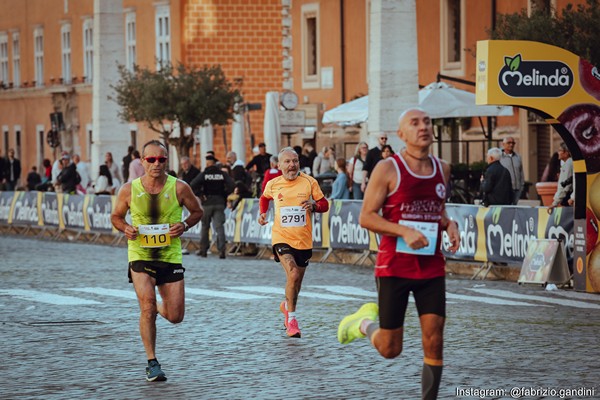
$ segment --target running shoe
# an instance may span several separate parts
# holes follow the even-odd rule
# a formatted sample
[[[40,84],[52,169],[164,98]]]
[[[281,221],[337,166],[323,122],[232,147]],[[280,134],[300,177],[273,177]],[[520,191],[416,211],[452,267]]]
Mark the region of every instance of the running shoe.
[[[337,335],[338,341],[342,344],[347,344],[359,338],[364,338],[366,335],[361,332],[360,329],[361,322],[365,319],[376,320],[378,316],[378,305],[375,303],[366,303],[356,312],[343,318],[339,325]]]
[[[287,328],[288,324],[288,318],[289,320],[288,312],[286,308],[286,304],[285,300],[280,303],[280,310],[284,315],[284,327]]]
[[[154,360],[149,363],[148,367],[146,367],[146,380],[150,382],[153,381],[164,381],[168,380],[165,374],[161,369],[161,365],[156,361]]]
[[[298,323],[296,319],[297,318],[292,318],[292,319],[288,321],[286,332],[288,336],[289,337],[301,338],[301,331],[299,330]]]

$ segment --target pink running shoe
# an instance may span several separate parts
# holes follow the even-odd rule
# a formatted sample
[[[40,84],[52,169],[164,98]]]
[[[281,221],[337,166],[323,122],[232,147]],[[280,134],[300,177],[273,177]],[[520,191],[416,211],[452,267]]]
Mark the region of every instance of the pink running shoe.
[[[284,301],[283,300],[280,304],[280,310],[284,315],[284,327],[287,328],[288,326],[288,318],[289,320],[288,312],[286,308],[286,302]]]
[[[288,336],[289,337],[301,338],[301,333],[299,329],[297,320],[294,318],[290,320],[289,319],[286,332]]]

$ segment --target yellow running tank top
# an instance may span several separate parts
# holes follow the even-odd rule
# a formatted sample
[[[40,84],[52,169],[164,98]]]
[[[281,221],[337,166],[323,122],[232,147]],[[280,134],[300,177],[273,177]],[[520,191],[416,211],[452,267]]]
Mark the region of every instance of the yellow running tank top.
[[[141,182],[141,178],[134,179],[131,184],[131,191],[130,212],[133,226],[139,229],[139,225],[164,224],[173,224],[181,221],[182,217],[182,207],[179,203],[176,192],[176,185],[177,179],[169,175],[161,192],[154,195],[147,193]],[[161,261],[170,263],[181,264],[182,262],[181,242],[179,238],[170,238],[170,245],[162,247],[141,247],[140,237],[139,232],[137,240],[128,240],[128,258],[129,262],[141,260],[148,261]]]

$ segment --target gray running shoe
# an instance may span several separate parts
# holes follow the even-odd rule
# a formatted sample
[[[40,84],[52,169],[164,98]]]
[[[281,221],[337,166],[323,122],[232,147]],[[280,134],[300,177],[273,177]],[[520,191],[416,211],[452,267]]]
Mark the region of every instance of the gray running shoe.
[[[146,369],[146,380],[150,382],[153,381],[166,381],[167,379],[166,375],[165,374],[161,369],[161,365],[156,361],[151,361]]]

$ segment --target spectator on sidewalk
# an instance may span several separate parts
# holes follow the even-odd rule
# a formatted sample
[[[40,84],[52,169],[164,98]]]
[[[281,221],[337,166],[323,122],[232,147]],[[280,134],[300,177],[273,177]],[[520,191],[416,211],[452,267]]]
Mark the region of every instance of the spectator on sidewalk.
[[[383,145],[387,144],[388,137],[386,132],[381,132],[377,137],[378,142],[377,146],[370,149],[367,153],[365,162],[363,166],[363,180],[361,188],[364,193],[369,179],[372,172],[376,165],[382,158],[382,149]]]
[[[80,178],[78,178],[78,173],[76,169],[76,165],[71,162],[71,158],[68,154],[64,154],[61,159],[62,168],[57,178],[58,183],[59,183],[62,193],[75,194],[77,185],[80,183]]]
[[[560,173],[561,161],[560,162],[558,151],[557,150],[551,157],[543,172],[540,182],[557,182]]]
[[[200,173],[199,169],[192,164],[188,156],[183,156],[180,161],[181,168],[179,172],[179,178],[185,182],[190,184],[195,177]]]
[[[135,150],[133,146],[129,145],[128,148],[127,155],[123,157],[122,162],[122,170],[123,182],[128,182],[129,174],[129,166],[132,160],[132,154],[134,150]]]
[[[42,191],[47,191],[52,189],[52,164],[49,159],[44,159],[43,162],[44,173],[41,177],[41,183],[36,186],[35,190]]]
[[[385,144],[387,145],[382,146],[381,154],[382,156],[382,160],[384,160],[394,155],[395,153],[392,148],[391,145],[389,145]]]
[[[263,176],[266,171],[270,168],[270,158],[272,155],[266,152],[266,143],[259,143],[258,147],[259,153],[253,157],[251,161],[246,165],[246,170],[250,170],[254,168],[259,176]]]
[[[314,178],[328,172],[333,172],[335,169],[335,153],[332,147],[324,146],[321,151],[314,160],[312,170]]]
[[[346,160],[341,157],[336,160],[336,170],[337,174],[336,178],[333,183],[332,187],[332,191],[330,199],[350,199],[350,195],[349,186],[350,179],[347,174],[346,167]]]
[[[125,182],[122,177],[119,166],[117,164],[114,160],[111,152],[107,152],[105,155],[105,163],[108,167],[114,182],[116,185],[118,182],[118,186]]]
[[[21,165],[20,160],[15,158],[15,149],[8,149],[8,156],[4,163],[5,167],[4,172],[4,176],[6,188],[7,191],[12,191],[17,190],[21,174]]]
[[[252,178],[250,174],[246,170],[243,162],[237,158],[237,154],[233,151],[229,151],[226,155],[226,161],[231,169],[231,177],[234,182],[240,181],[244,183],[249,189],[252,183]]]
[[[301,146],[294,146],[293,148],[299,156],[300,170],[310,175],[312,164],[309,158],[306,154],[303,153],[302,148]]]
[[[80,186],[79,190],[86,194],[87,189],[90,184],[90,176],[88,164],[84,162],[82,162],[80,156],[77,154],[73,154],[73,162],[76,166],[76,169],[79,174],[81,179]]]
[[[499,205],[511,205],[513,200],[512,193],[512,184],[509,172],[499,161],[502,155],[502,151],[498,148],[490,148],[487,153],[487,160],[488,166],[481,178],[481,191],[483,195],[482,205],[486,206]]]
[[[261,194],[264,190],[266,186],[267,182],[277,177],[282,175],[282,171],[278,169],[278,156],[274,155],[270,157],[270,169],[265,172],[262,185],[261,192]]]
[[[114,194],[114,190],[112,177],[108,168],[106,165],[99,165],[99,175],[94,186],[94,191],[96,195],[110,195]]]
[[[510,173],[511,177],[513,196],[512,204],[516,205],[521,196],[524,186],[524,175],[522,159],[514,150],[515,146],[515,140],[511,137],[507,137],[503,139],[503,150],[500,162]]]
[[[129,175],[128,182],[132,182],[135,179],[139,178],[145,174],[145,170],[142,164],[140,155],[139,151],[135,150],[132,153],[132,160],[129,166]]]
[[[41,176],[40,175],[37,171],[37,167],[36,166],[32,166],[32,170],[28,173],[27,180],[27,190],[31,191],[36,190],[36,189],[42,182]]]
[[[570,206],[574,198],[573,183],[573,163],[570,152],[563,141],[559,146],[558,154],[561,162],[561,167],[558,181],[557,190],[554,196],[552,204],[548,209],[549,214],[555,207]]]
[[[348,167],[348,172],[350,177],[352,181],[352,188],[351,190],[352,198],[356,200],[363,200],[364,194],[362,187],[363,178],[363,167],[366,160],[366,156],[368,152],[368,147],[367,143],[363,141],[358,144],[356,148],[354,156],[349,160]]]

